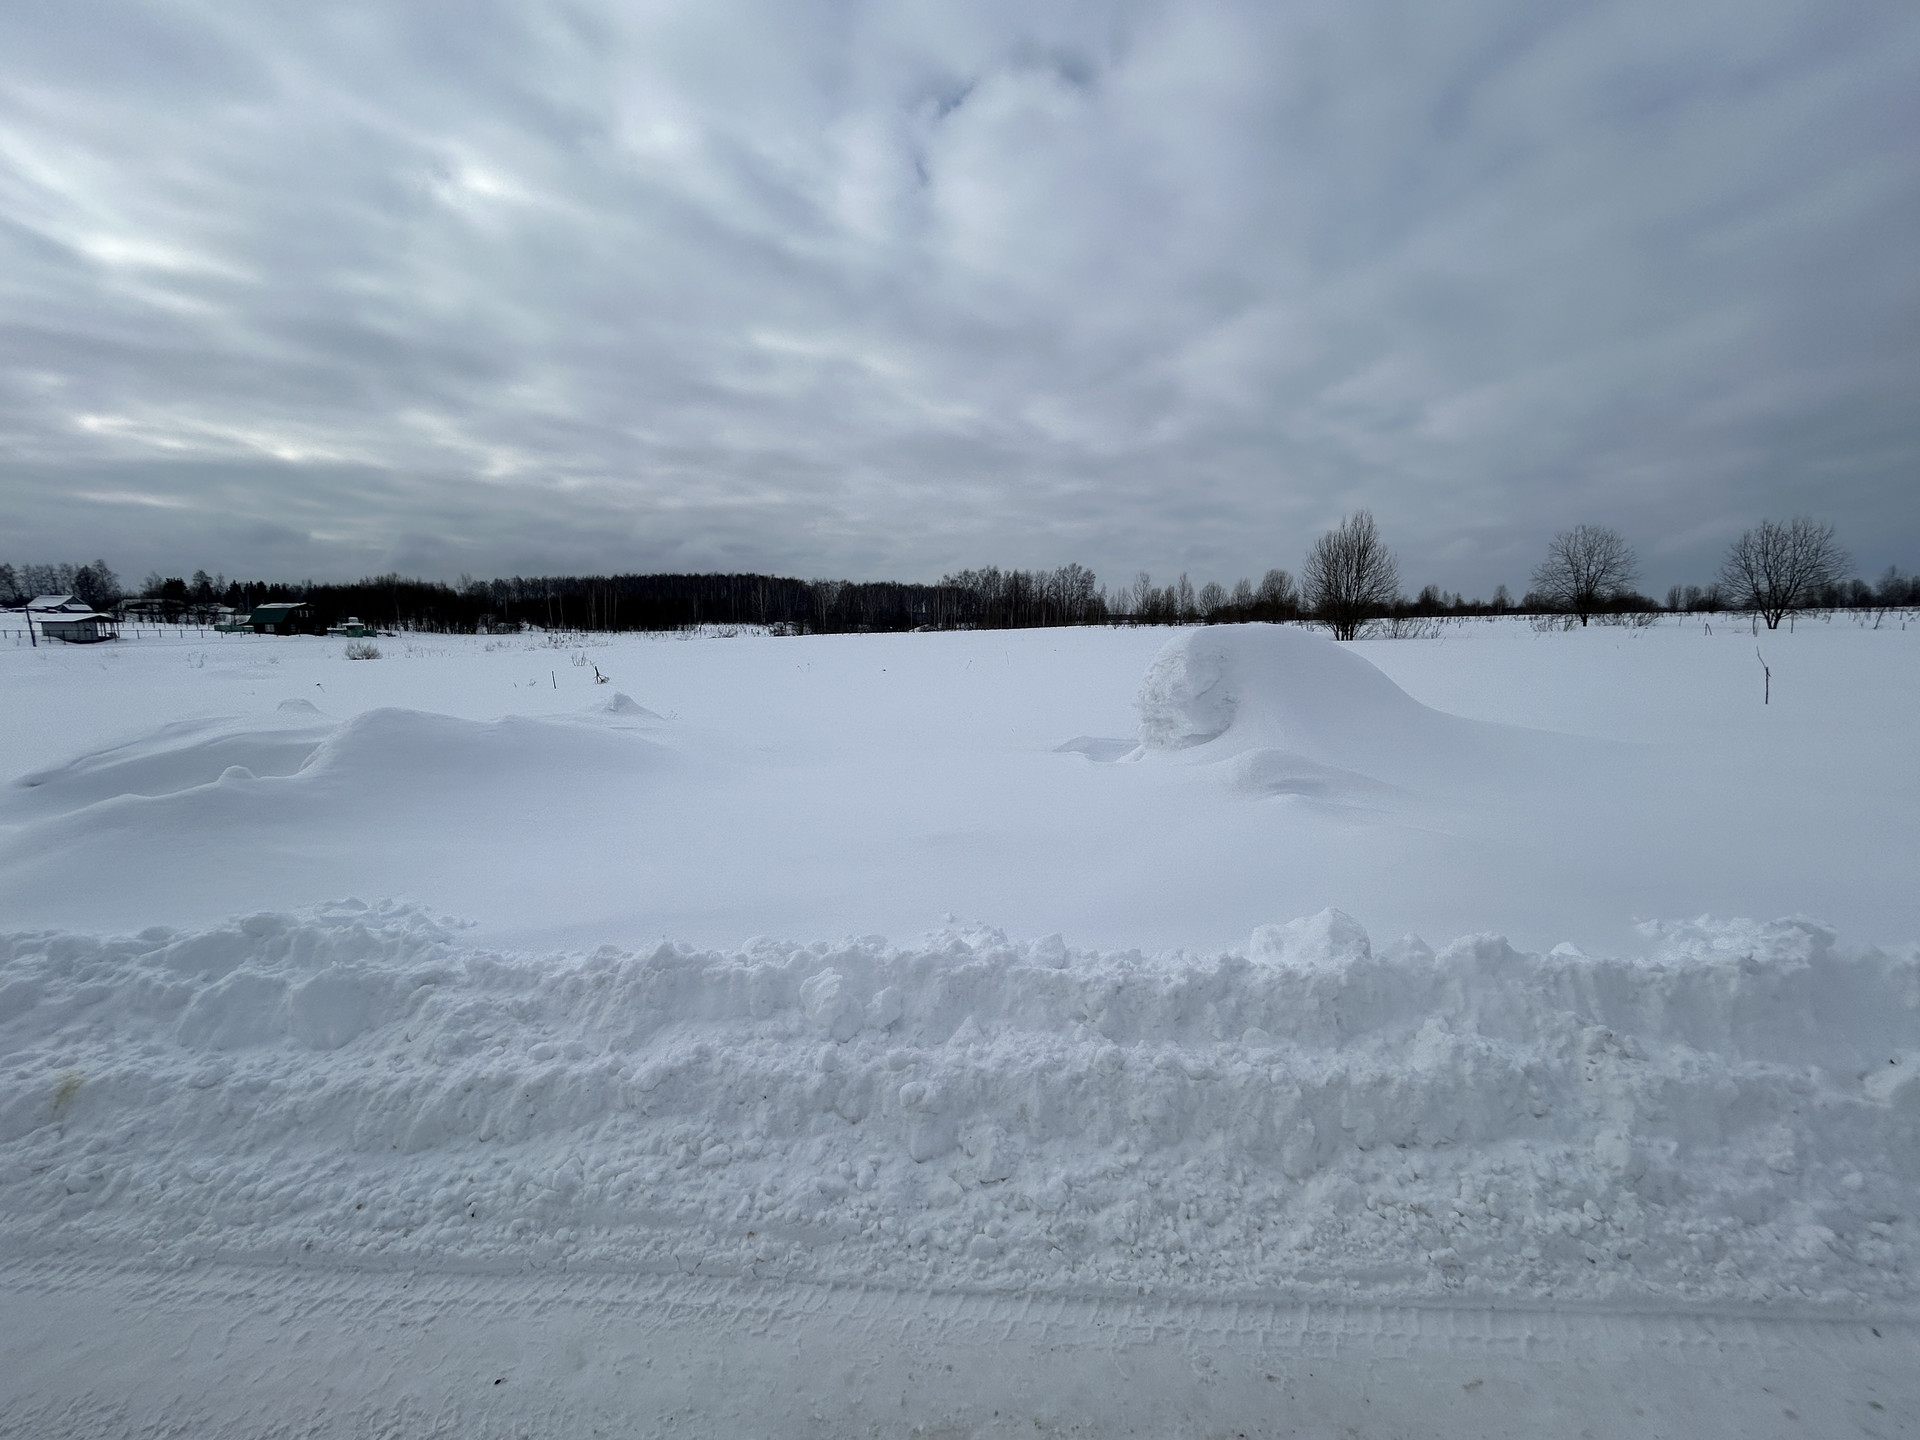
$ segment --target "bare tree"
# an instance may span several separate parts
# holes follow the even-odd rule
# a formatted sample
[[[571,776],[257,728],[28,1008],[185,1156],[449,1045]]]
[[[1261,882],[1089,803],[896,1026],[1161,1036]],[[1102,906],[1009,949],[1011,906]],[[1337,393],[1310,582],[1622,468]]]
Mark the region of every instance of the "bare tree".
[[[1545,603],[1578,616],[1584,627],[1594,612],[1628,592],[1638,570],[1633,550],[1619,533],[1609,527],[1582,525],[1556,535],[1550,542],[1546,558],[1536,567],[1531,576],[1535,594]]]
[[[90,564],[76,567],[73,582],[73,589],[77,598],[98,610],[109,609],[120,600],[123,594],[119,579],[103,559],[97,559]]]
[[[1303,572],[1305,600],[1313,615],[1332,629],[1337,640],[1354,640],[1363,624],[1392,605],[1398,596],[1397,564],[1380,539],[1371,511],[1363,509],[1344,519],[1336,529],[1320,537],[1308,553]]]
[[[1293,577],[1284,569],[1274,568],[1266,571],[1254,596],[1259,618],[1271,621],[1292,619],[1298,615],[1300,604],[1298,589]]]
[[[1747,531],[1731,546],[1721,568],[1720,581],[1732,606],[1760,614],[1769,629],[1775,629],[1787,613],[1811,606],[1823,591],[1839,582],[1848,558],[1838,545],[1832,525],[1799,516],[1785,524],[1768,520]]]

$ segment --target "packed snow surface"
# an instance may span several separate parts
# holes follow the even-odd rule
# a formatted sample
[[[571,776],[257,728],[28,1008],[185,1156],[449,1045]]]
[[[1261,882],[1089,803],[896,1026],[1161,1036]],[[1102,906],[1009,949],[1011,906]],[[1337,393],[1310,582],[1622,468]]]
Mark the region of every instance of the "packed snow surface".
[[[1738,1342],[1760,1374],[1789,1374],[1817,1433],[1908,1433],[1920,1316],[1920,923],[1915,901],[1920,653],[1899,622],[1755,636],[1693,624],[1543,636],[1509,624],[1350,647],[1289,627],[814,638],[398,640],[358,663],[327,642],[240,637],[0,650],[8,783],[0,799],[0,1303],[1,1407],[34,1433],[309,1433],[204,1408],[234,1377],[237,1305],[360,1366],[353,1285],[381,1294],[379,1323],[465,1325],[474,1344],[507,1344],[515,1295],[613,1334],[641,1301],[683,1320],[631,1343],[680,1367],[640,1434],[683,1424],[715,1392],[740,1397],[710,1428],[825,1433],[994,1432],[993,1395],[1077,1374],[1076,1410],[1034,1397],[1013,1433],[1213,1433],[1260,1415],[1282,1371],[1300,1434],[1366,1426],[1346,1405],[1391,1332],[1438,1366],[1547,1333],[1393,1315],[1601,1317],[1565,1354],[1618,1353],[1621,1377],[1664,1374],[1666,1422],[1688,1414],[1697,1370],[1653,1360],[1679,1340],[1648,1317],[1690,1316],[1720,1356],[1735,1316],[1829,1327]],[[558,1380],[544,1410],[343,1411],[336,1427],[478,1434],[601,1428],[635,1384],[617,1364],[592,1404]],[[881,1330],[940,1340],[979,1372],[973,1394],[932,1404],[919,1351],[816,1387],[757,1344],[788,1323],[814,1335],[822,1374]],[[1508,1430],[1464,1410],[1441,1433],[1577,1433],[1585,1406],[1517,1362],[1501,1376]],[[161,1407],[146,1355],[175,1312],[222,1333]],[[1105,1396],[1101,1355],[1147,1353],[1170,1328],[1189,1335],[1192,1389],[1155,1369]],[[413,1331],[376,1344],[433,1374],[466,1374]],[[1455,1414],[1390,1383],[1374,1416]],[[1043,1344],[1030,1376],[995,1349],[1027,1325]],[[1733,1380],[1721,1428],[1769,1424]],[[1355,1370],[1286,1371],[1322,1341]],[[112,1403],[69,1388],[78,1374],[125,1377]],[[694,1378],[707,1353],[765,1382]],[[402,1393],[369,1369],[361,1398]],[[1756,642],[1774,676],[1761,706]]]

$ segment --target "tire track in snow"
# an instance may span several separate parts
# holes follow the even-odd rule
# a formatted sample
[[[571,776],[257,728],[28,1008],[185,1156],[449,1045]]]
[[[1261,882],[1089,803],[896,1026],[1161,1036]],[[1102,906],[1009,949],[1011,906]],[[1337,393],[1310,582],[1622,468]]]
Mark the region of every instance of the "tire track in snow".
[[[1389,1422],[1365,1433],[1396,1433],[1394,1415],[1430,1422],[1412,1433],[1574,1435],[1610,1402],[1649,1435],[1684,1419],[1690,1435],[1772,1433],[1763,1421],[1793,1409],[1796,1433],[1905,1435],[1920,1403],[1920,1323],[1726,1314],[1309,1305],[1167,1297],[929,1293],[865,1285],[761,1282],[677,1276],[395,1274],[214,1265],[181,1272],[39,1261],[0,1268],[0,1436],[225,1435],[732,1433],[923,1433],[1198,1434],[1229,1424],[1280,1435],[1351,1402]],[[1469,1405],[1483,1389],[1502,1394],[1508,1421]],[[100,1358],[81,1385],[72,1380],[76,1349]],[[1726,1400],[1719,1417],[1698,1410],[1708,1392]]]

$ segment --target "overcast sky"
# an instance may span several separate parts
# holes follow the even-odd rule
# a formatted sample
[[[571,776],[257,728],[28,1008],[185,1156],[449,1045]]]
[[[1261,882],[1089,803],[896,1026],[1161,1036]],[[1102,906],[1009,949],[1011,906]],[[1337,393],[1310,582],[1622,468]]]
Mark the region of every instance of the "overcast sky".
[[[1355,506],[1372,507],[1411,587],[1519,591],[1550,534],[1579,522],[1615,525],[1638,547],[1645,588],[1708,577],[1729,537],[1763,516],[1830,518],[1862,571],[1920,567],[1920,6],[1906,0],[1166,4],[470,3],[282,4],[14,0],[0,8],[0,558],[279,578],[733,569],[924,580],[961,566],[1089,564],[1104,579],[1222,579],[1298,563],[1312,537]]]

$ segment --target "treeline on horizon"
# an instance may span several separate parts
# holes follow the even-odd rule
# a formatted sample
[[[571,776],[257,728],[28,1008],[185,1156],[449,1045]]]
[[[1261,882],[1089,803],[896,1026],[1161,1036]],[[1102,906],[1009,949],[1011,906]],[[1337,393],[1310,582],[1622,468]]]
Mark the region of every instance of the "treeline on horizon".
[[[201,616],[222,605],[240,612],[271,601],[300,601],[312,607],[314,626],[337,625],[352,616],[379,628],[464,633],[531,630],[668,631],[700,626],[754,626],[795,633],[1028,628],[1098,624],[1184,624],[1318,619],[1290,572],[1270,569],[1261,580],[1194,587],[1186,575],[1159,587],[1143,572],[1130,584],[1110,590],[1077,563],[1049,571],[982,569],[954,573],[933,584],[812,580],[754,574],[636,574],[470,579],[451,584],[390,574],[348,583],[238,581],[197,571],[190,578],[149,575],[136,596],[127,594],[104,560],[80,566],[0,565],[0,606],[18,607],[37,594],[70,593],[105,611],[135,600],[148,602],[133,608],[170,620]],[[1533,591],[1515,601],[1503,584],[1489,602],[1430,586],[1372,607],[1379,620],[1563,614],[1566,608]],[[1830,585],[1806,609],[1882,608],[1920,605],[1920,579],[1890,569],[1877,586],[1855,579]],[[1630,590],[1607,596],[1593,606],[1596,616],[1733,610],[1719,585],[1672,587],[1664,602]]]

